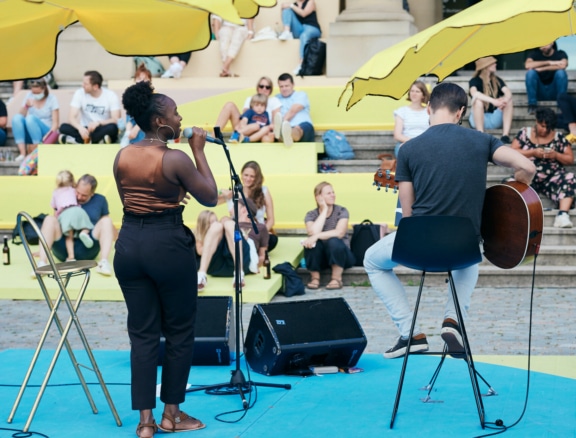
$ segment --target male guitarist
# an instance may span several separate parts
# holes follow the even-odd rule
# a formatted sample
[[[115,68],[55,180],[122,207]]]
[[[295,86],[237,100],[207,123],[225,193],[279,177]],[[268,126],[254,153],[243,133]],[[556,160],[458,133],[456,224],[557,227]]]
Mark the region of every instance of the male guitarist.
[[[466,92],[456,84],[442,82],[433,89],[428,106],[431,126],[424,133],[405,143],[399,153],[395,178],[399,185],[399,195],[403,217],[434,215],[462,216],[470,218],[480,239],[481,215],[486,187],[487,165],[490,162],[514,169],[516,181],[530,184],[535,172],[535,165],[521,154],[507,146],[493,136],[459,126],[466,111],[467,103]],[[396,358],[405,355],[413,313],[407,299],[406,292],[393,270],[396,265],[391,259],[395,233],[391,233],[367,249],[364,260],[364,266],[375,291],[383,301],[400,334],[397,343],[383,354],[385,358]],[[463,317],[466,318],[471,298],[478,276],[478,264],[465,269],[452,271]],[[463,352],[463,345],[452,298],[449,292],[441,332],[442,339],[446,342],[449,352]],[[411,352],[429,350],[426,336],[416,325],[410,348]]]

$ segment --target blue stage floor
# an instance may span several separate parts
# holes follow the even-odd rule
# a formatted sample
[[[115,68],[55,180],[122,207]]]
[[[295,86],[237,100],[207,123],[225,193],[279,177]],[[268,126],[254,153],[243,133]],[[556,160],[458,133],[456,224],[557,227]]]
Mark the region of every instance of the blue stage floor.
[[[252,407],[242,419],[242,411],[223,416],[229,423],[217,422],[215,415],[241,409],[239,395],[208,395],[203,392],[189,392],[181,409],[203,421],[208,427],[193,434],[198,437],[245,437],[249,438],[276,437],[418,437],[472,437],[494,432],[481,429],[465,362],[447,358],[431,398],[443,403],[423,403],[420,399],[426,393],[417,389],[427,384],[438,362],[438,357],[412,356],[409,362],[401,401],[394,429],[388,429],[402,360],[384,360],[381,355],[364,354],[357,365],[365,371],[357,374],[335,374],[307,377],[280,376],[268,377],[251,372],[250,378],[257,382],[292,384],[292,390],[260,387],[251,396]],[[129,351],[94,351],[96,358],[123,424],[118,428],[98,384],[90,386],[100,413],[94,415],[72,369],[66,353],[62,354],[30,429],[38,434],[29,436],[46,436],[51,438],[134,437],[139,414],[130,409],[129,367]],[[576,437],[576,380],[533,371],[530,381],[530,391],[527,410],[520,423],[502,435],[508,437]],[[513,424],[522,413],[528,375],[525,370],[482,363],[478,357],[475,362],[478,370],[497,392],[497,396],[483,398],[488,423],[501,418],[506,426]],[[0,414],[4,417],[0,427],[0,438],[11,437],[9,429],[22,430],[37,392],[37,387],[28,387],[12,424],[6,423],[33,352],[29,350],[6,350],[0,352]],[[189,381],[192,386],[229,382],[232,367],[193,367]],[[40,385],[52,352],[43,352],[30,383]],[[85,374],[89,383],[97,380],[88,370]],[[157,422],[161,417],[160,402],[155,412]],[[85,363],[83,354],[78,353],[79,360]],[[481,392],[487,389],[481,382]],[[249,376],[243,365],[243,373]]]

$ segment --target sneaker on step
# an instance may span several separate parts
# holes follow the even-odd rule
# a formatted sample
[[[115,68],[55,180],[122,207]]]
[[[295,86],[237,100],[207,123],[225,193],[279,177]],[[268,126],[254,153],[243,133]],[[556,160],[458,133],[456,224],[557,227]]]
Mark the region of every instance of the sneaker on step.
[[[443,322],[441,330],[441,336],[447,346],[448,352],[451,356],[456,358],[460,358],[464,357],[465,352],[461,332],[459,326],[456,321],[447,317]]]
[[[389,359],[401,357],[405,355],[406,353],[408,343],[408,339],[404,339],[401,337],[399,337],[397,343],[383,354],[384,358]],[[429,347],[427,341],[425,334],[420,334],[413,337],[410,347],[410,352],[413,353],[423,351],[427,351]]]
[[[232,143],[238,143],[240,138],[240,133],[236,131],[234,131],[230,137],[229,142]]]
[[[203,291],[207,283],[207,276],[205,272],[198,271],[197,278],[198,291]]]
[[[107,144],[111,144],[112,142],[110,135],[105,135],[103,139],[104,143]]]
[[[274,116],[273,125],[274,123],[273,131],[275,139],[279,140],[281,137],[281,131],[283,119],[282,120],[282,115],[278,111]]]
[[[278,37],[278,39],[283,41],[287,40],[291,40],[294,39],[292,32],[287,30],[284,30]]]
[[[182,65],[179,62],[177,63],[172,64],[171,68],[173,75],[173,77],[177,79],[181,77],[183,69]]]
[[[77,144],[76,139],[70,135],[60,134],[58,140],[59,143],[62,144]]]
[[[281,130],[282,140],[284,144],[284,145],[289,147],[293,145],[294,142],[292,136],[292,128],[289,121],[283,121],[281,126]]]
[[[301,69],[301,65],[299,65],[292,71],[293,75],[298,76],[300,73]]]
[[[112,274],[111,268],[107,259],[101,259],[96,268],[96,272],[102,275],[107,276],[111,276]]]
[[[43,267],[48,265],[49,264],[40,260],[37,262],[37,266],[38,268]],[[36,279],[36,273],[33,271],[32,270],[30,275],[32,279]]]
[[[576,143],[576,135],[570,133],[565,136],[565,138],[571,143]]]
[[[19,163],[23,161],[25,157],[25,156],[21,154],[19,155],[13,160],[17,163]]]
[[[566,213],[561,213],[563,214],[558,214],[555,219],[554,222],[553,226],[556,228],[572,228],[573,224],[570,220],[570,216]]]
[[[92,248],[94,244],[94,242],[89,233],[84,232],[80,232],[78,236],[80,241],[81,241],[86,248]]]

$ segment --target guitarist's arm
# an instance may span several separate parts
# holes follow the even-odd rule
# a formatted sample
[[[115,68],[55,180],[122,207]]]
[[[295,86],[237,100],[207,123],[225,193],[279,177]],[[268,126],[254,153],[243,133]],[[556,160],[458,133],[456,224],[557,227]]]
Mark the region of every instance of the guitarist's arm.
[[[402,209],[402,217],[410,217],[412,213],[412,206],[414,202],[415,198],[413,183],[408,181],[399,182],[399,186],[398,190],[399,198]]]
[[[529,185],[531,182],[536,172],[536,168],[533,162],[518,151],[506,146],[501,146],[493,153],[492,161],[496,164],[501,166],[513,168],[515,173],[514,174],[515,180]]]

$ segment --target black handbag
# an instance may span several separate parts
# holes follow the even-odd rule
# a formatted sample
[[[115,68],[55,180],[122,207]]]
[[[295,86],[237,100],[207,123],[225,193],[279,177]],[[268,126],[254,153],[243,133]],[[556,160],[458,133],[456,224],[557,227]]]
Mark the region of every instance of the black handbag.
[[[23,225],[23,230],[27,240],[30,245],[36,245],[39,243],[39,239],[38,235],[35,231],[30,223],[24,220]],[[17,225],[13,230],[12,235],[12,243],[16,245],[22,244],[22,241],[18,231]],[[45,214],[41,214],[33,218],[39,229],[41,229],[44,219],[47,215]]]
[[[353,230],[350,245],[352,251],[356,259],[355,266],[363,266],[363,261],[366,250],[381,238],[381,226],[378,224],[374,224],[368,219],[366,219],[359,224],[353,225]]]

